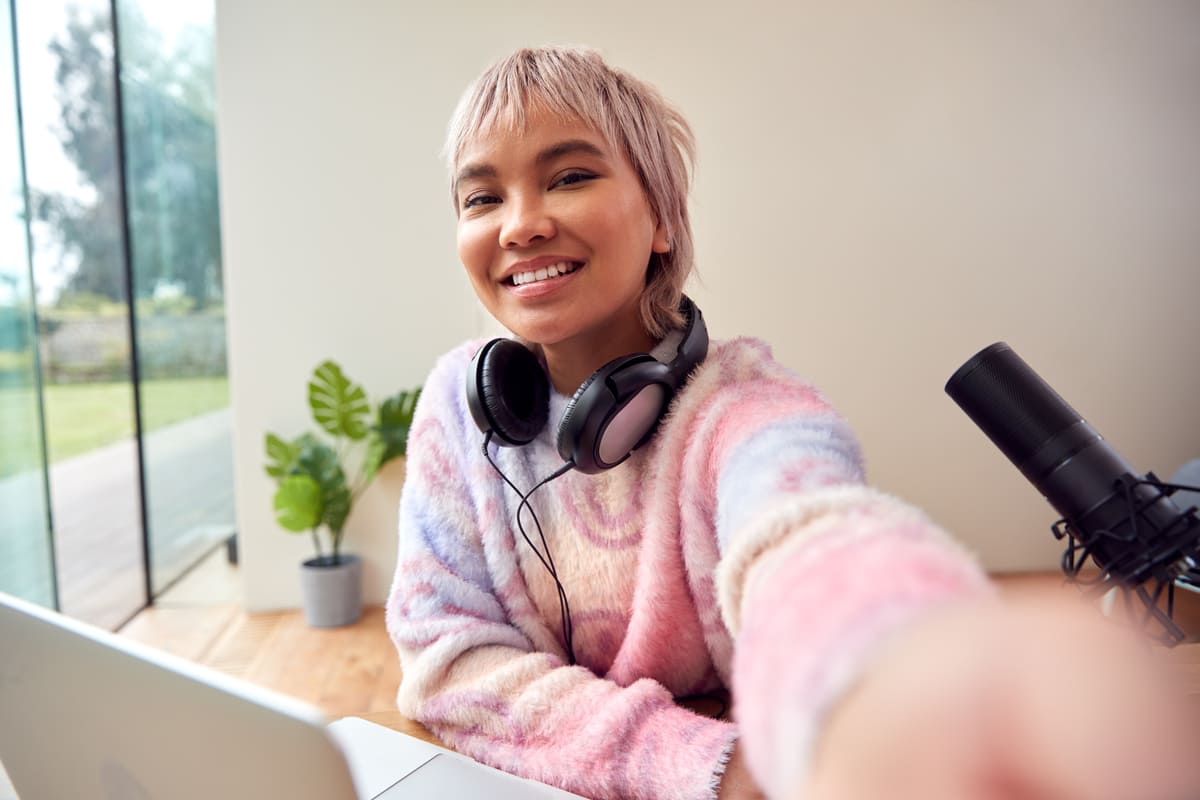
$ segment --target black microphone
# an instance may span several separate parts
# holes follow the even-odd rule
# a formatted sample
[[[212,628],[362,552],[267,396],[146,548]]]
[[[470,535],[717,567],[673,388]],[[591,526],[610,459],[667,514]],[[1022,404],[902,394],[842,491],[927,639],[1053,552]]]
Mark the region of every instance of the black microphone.
[[[1098,583],[1103,590],[1115,585],[1136,592],[1147,605],[1147,615],[1157,617],[1172,644],[1184,638],[1171,619],[1174,581],[1200,575],[1191,573],[1200,561],[1200,523],[1195,506],[1182,511],[1170,496],[1175,490],[1192,488],[1163,483],[1151,472],[1139,478],[1134,469],[1107,441],[1004,342],[999,342],[980,351],[955,372],[944,387],[948,394],[1063,517],[1051,527],[1055,537],[1069,541],[1062,562],[1064,572],[1074,579],[1089,557],[1102,570]],[[1157,605],[1164,587],[1168,587],[1168,612],[1164,617]],[[1144,586],[1153,581],[1150,593]]]

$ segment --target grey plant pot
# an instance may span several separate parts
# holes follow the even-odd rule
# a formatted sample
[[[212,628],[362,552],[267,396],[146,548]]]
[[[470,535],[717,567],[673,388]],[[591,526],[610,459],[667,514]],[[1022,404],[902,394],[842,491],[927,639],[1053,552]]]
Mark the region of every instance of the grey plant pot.
[[[300,571],[302,602],[306,623],[314,627],[338,627],[350,624],[360,619],[362,608],[361,571],[361,559],[355,555],[342,555],[338,563],[334,564],[331,557],[312,558],[302,563]]]

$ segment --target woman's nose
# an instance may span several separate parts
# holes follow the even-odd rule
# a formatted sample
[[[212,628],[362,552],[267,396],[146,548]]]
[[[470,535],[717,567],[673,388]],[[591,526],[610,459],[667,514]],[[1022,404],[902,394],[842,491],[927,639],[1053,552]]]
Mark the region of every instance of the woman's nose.
[[[501,246],[505,248],[523,248],[554,237],[556,230],[555,223],[544,202],[539,198],[522,199],[513,197],[505,205],[505,216],[500,232]]]

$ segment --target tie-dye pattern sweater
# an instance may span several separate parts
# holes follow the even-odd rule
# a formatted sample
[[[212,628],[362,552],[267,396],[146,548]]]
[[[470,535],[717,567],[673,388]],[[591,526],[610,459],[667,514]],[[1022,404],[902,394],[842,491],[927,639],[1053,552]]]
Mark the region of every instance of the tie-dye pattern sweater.
[[[465,398],[465,371],[479,342],[465,344],[440,359],[426,382],[412,429],[401,505],[398,566],[388,603],[387,623],[403,664],[398,706],[458,750],[494,766],[593,798],[712,799],[736,739],[755,778],[769,797],[782,797],[804,777],[823,715],[854,680],[885,637],[932,606],[990,590],[975,561],[919,511],[865,485],[859,447],[847,425],[816,390],[776,362],[762,342],[740,339],[714,343],[651,441],[618,467],[596,476],[570,472],[538,490],[531,499],[570,602],[578,666],[567,666],[556,586],[515,526],[518,498],[486,461]],[[524,492],[561,466],[554,437],[568,399],[553,392],[548,429],[526,448],[490,448],[500,468]],[[698,716],[672,699],[720,687],[731,688],[736,722]],[[538,542],[527,509],[522,520]]]

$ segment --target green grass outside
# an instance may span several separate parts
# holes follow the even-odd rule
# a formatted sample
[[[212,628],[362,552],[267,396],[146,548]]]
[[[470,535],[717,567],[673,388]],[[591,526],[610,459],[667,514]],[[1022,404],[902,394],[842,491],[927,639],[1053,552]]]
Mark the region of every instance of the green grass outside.
[[[45,406],[49,461],[55,462],[133,436],[133,387],[125,382],[51,385],[45,387]],[[142,383],[143,426],[147,432],[211,411],[228,406],[228,380],[224,377],[150,380]],[[35,396],[31,387],[0,388],[0,478],[37,466],[40,461]]]

